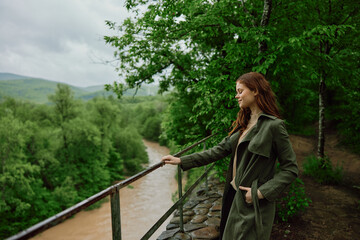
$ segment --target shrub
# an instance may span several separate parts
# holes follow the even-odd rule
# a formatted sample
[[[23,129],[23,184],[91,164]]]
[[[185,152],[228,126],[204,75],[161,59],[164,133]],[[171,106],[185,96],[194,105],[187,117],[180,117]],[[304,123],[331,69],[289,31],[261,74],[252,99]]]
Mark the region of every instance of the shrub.
[[[315,156],[311,156],[306,158],[306,160],[303,165],[304,170],[304,174],[312,177],[318,182],[321,184],[338,184],[342,182],[343,176],[343,170],[342,166],[336,165],[338,166],[333,167],[331,162],[329,158],[326,156],[322,159],[320,159]]]
[[[160,118],[156,116],[152,116],[152,117],[147,118],[145,122],[142,130],[141,133],[147,140],[154,141],[159,141],[159,137],[161,133],[161,120]]]
[[[306,198],[305,190],[303,186],[304,184],[302,180],[298,178],[296,178],[296,179],[291,185],[286,195],[278,202],[277,207],[277,215],[281,221],[286,222],[288,222],[290,219],[304,211],[306,207],[308,207],[311,202],[311,201],[307,196]]]

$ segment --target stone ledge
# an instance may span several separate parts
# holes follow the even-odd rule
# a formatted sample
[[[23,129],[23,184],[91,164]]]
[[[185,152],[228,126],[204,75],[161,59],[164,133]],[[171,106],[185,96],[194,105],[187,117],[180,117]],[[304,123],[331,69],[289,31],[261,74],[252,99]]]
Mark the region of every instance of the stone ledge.
[[[184,205],[184,233],[180,232],[179,225],[179,218],[178,211],[175,212],[174,216],[166,228],[167,230],[162,233],[156,240],[217,240],[219,237],[219,232],[221,208],[221,201],[224,184],[219,182],[215,177],[209,176],[208,195],[205,191],[205,182],[196,188],[190,196],[188,201]]]

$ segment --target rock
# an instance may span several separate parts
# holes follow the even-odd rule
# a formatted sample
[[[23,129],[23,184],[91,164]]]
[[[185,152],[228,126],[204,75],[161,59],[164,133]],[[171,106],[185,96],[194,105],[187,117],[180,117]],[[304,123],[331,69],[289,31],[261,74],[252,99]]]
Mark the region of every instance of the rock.
[[[210,209],[211,212],[214,212],[221,211],[222,206],[218,204],[214,204]]]
[[[188,209],[183,212],[183,216],[191,216],[195,215],[194,211],[189,209]]]
[[[207,216],[203,215],[196,215],[191,221],[191,223],[200,223],[204,222],[207,218]]]
[[[183,208],[186,209],[191,209],[195,207],[199,202],[200,201],[190,200],[184,204]]]
[[[169,222],[172,224],[179,224],[180,222],[180,217],[175,217]],[[191,217],[189,216],[183,216],[183,223],[186,223],[190,221],[191,219]]]
[[[191,238],[188,234],[184,233],[177,233],[176,235],[169,239],[172,240],[191,240]]]
[[[210,217],[220,217],[221,216],[221,212],[219,211],[215,212],[210,212],[207,214],[209,218]]]
[[[204,196],[199,196],[195,197],[195,199],[193,200],[201,202],[206,200],[210,198],[209,196],[203,195]]]
[[[205,194],[205,189],[201,189],[196,192],[197,196],[201,196]]]
[[[223,196],[221,195],[216,192],[210,192],[212,193],[208,192],[210,193],[206,196],[213,198],[218,198]]]
[[[213,204],[207,203],[205,204],[203,203],[199,204],[198,204],[194,210],[198,208],[205,208],[209,209],[212,205]]]
[[[183,216],[191,216],[195,215],[194,211],[190,209],[183,209]],[[174,214],[174,216],[179,216],[179,210],[177,210]]]
[[[212,190],[210,191],[208,191],[207,196],[210,196],[217,195],[219,194]]]
[[[175,224],[171,223],[166,226],[166,230],[170,230],[176,228],[180,227],[179,226],[179,224]]]
[[[211,204],[219,198],[210,198],[206,200],[202,203],[207,204]]]
[[[217,199],[214,203],[213,201],[213,205],[216,205],[214,204],[218,205],[222,205],[222,198]]]
[[[216,226],[214,227],[219,228],[220,224],[220,220],[221,222],[220,218],[215,217],[213,218],[208,218],[205,222],[206,225],[209,226]]]
[[[181,230],[178,228],[176,229],[169,230],[162,232],[162,234],[156,239],[159,240],[164,240],[168,239],[173,236],[178,232]]]
[[[195,214],[198,215],[206,215],[208,212],[209,211],[208,208],[198,208],[194,209]]]
[[[224,191],[224,187],[219,187],[219,189],[217,191],[218,194],[222,196],[223,196]]]
[[[196,230],[190,233],[192,238],[199,239],[207,239],[216,240],[219,236],[220,235],[218,231],[217,231],[215,227],[209,226],[211,227],[207,227]]]
[[[183,216],[191,216],[195,215],[194,211],[191,209],[183,209]],[[179,216],[179,210],[177,210],[174,214],[174,216]]]
[[[217,179],[212,179],[209,183],[208,193],[206,194],[205,184],[201,184],[192,194],[187,202],[186,202],[183,207],[184,232],[180,232],[179,225],[180,218],[178,209],[175,211],[173,219],[170,222],[166,227],[167,231],[163,232],[159,237],[158,240],[208,240],[210,239],[217,240],[220,234],[219,231],[222,202],[222,196],[224,189],[224,183],[220,183]]]
[[[191,232],[191,231],[206,227],[206,225],[202,223],[198,224],[194,224],[188,223],[186,224],[184,224],[184,231],[187,232]]]

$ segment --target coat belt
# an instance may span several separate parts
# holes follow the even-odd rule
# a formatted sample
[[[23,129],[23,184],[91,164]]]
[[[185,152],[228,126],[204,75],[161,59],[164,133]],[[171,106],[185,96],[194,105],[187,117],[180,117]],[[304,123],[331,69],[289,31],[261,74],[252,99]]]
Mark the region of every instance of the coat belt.
[[[263,227],[262,218],[259,205],[259,201],[257,192],[258,188],[258,179],[257,179],[253,181],[251,187],[251,195],[252,197],[255,214],[255,223],[256,229],[257,239],[260,240],[264,239],[264,235],[263,237],[264,232]]]

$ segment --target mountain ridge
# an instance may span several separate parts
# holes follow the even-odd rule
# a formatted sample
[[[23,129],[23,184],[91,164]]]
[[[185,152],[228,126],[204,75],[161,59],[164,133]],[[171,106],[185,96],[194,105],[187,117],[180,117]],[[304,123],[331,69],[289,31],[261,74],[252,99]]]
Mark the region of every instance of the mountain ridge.
[[[10,73],[5,72],[3,73],[0,72],[0,81],[3,80],[7,80],[22,79],[26,79],[31,78],[33,77],[29,77],[21,75]]]
[[[25,100],[41,104],[48,103],[48,95],[54,94],[58,84],[64,84],[69,86],[74,93],[75,98],[85,100],[85,101],[100,96],[107,97],[111,95],[116,97],[115,93],[104,90],[104,85],[98,85],[86,87],[79,87],[68,84],[45,79],[39,78],[30,77],[9,73],[0,73],[0,99],[7,97],[11,97],[17,99]],[[138,91],[136,95],[139,96],[152,96],[157,94],[159,86],[155,85],[146,85],[141,87]],[[134,89],[130,89],[124,93],[124,96],[130,96],[134,95],[135,91]]]

